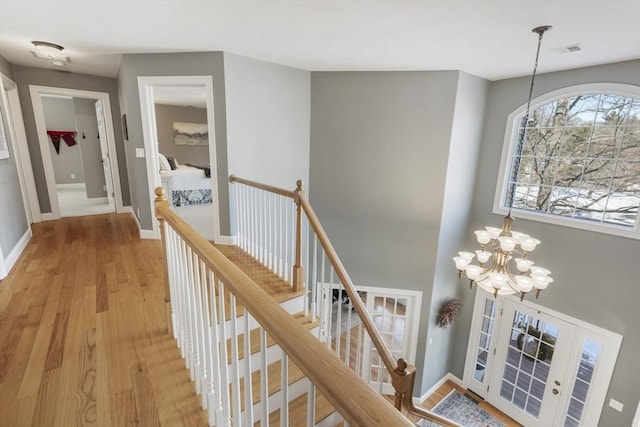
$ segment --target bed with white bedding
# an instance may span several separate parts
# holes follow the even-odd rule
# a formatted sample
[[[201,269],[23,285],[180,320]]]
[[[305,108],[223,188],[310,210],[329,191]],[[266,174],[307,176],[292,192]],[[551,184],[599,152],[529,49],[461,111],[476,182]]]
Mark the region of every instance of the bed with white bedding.
[[[212,190],[211,179],[207,177],[202,169],[197,168],[185,165],[177,165],[176,170],[160,170],[162,185],[171,202],[173,207],[200,204],[212,203]]]

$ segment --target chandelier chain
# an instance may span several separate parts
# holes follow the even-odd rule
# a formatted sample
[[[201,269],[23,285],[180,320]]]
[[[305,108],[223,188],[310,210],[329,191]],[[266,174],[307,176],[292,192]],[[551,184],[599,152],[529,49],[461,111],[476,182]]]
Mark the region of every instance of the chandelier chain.
[[[508,196],[508,204],[509,210],[508,214],[510,217],[514,199],[517,181],[520,171],[521,157],[524,144],[527,134],[531,103],[532,99],[535,79],[537,71],[542,41],[544,32],[551,28],[550,26],[535,27],[532,31],[538,33],[538,41],[536,54],[529,91],[525,115],[522,120],[522,130],[519,134],[516,150],[517,155],[514,160],[514,165],[511,178],[510,189]]]

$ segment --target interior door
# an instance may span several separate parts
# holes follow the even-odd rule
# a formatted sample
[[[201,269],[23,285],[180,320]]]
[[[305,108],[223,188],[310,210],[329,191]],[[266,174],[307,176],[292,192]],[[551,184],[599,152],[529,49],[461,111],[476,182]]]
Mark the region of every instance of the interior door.
[[[553,426],[556,413],[563,401],[563,392],[571,393],[571,385],[563,384],[571,356],[576,330],[576,326],[558,318],[510,300],[505,300],[502,318],[496,344],[496,351],[487,400],[500,410],[525,426]]]
[[[105,179],[105,183],[108,202],[111,209],[115,210],[115,202],[110,159],[107,140],[107,134],[105,126],[104,109],[102,100],[98,100],[95,104],[96,113],[101,154],[101,162]]]

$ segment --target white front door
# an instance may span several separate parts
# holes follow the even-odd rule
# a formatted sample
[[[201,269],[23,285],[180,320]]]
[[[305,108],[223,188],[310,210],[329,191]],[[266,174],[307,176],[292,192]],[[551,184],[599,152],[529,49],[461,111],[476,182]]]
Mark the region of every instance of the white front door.
[[[110,157],[107,140],[107,134],[105,126],[104,110],[102,100],[98,100],[95,104],[96,113],[101,153],[101,162],[104,174],[108,202],[111,209],[115,210],[115,198],[112,179]]]
[[[594,427],[598,424],[622,339],[620,335],[527,301],[521,302],[515,297],[496,298],[484,292],[477,292],[464,374],[464,385],[469,389],[523,425],[529,427],[539,426]]]
[[[569,361],[576,331],[576,326],[550,315],[522,305],[516,302],[507,300],[504,305],[501,324],[496,345],[496,352],[487,399],[497,408],[523,425],[552,425],[561,399],[561,394],[565,389],[564,378]]]

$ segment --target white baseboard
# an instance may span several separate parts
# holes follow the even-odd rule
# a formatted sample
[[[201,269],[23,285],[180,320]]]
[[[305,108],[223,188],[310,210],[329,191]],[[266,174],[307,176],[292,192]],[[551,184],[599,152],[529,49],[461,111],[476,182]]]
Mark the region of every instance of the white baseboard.
[[[135,216],[133,209],[131,206],[122,206],[120,210],[119,209],[119,213],[129,213]]]
[[[10,272],[13,267],[31,239],[32,235],[30,228],[29,227],[8,255],[5,261],[6,273]]]
[[[130,213],[134,220],[136,224],[139,231],[139,235],[140,239],[157,239],[158,237],[154,234],[153,230],[142,229],[138,219],[136,215],[134,213],[132,207],[126,207],[129,208],[126,212]]]
[[[420,397],[413,397],[414,404],[419,404],[424,401],[439,388],[445,383],[450,380],[455,384],[463,388],[463,383],[461,379],[457,377],[450,373],[448,373],[435,384]]]
[[[86,188],[86,184],[81,182],[79,183],[71,183],[57,184],[55,185],[56,189],[82,189]]]
[[[153,230],[140,229],[140,238],[143,239],[158,239]]]
[[[52,212],[48,212],[46,213],[41,213],[41,220],[44,221],[49,221],[58,219]]]
[[[216,244],[233,246],[237,244],[237,240],[236,236],[227,236],[221,235],[219,239],[215,242]]]

